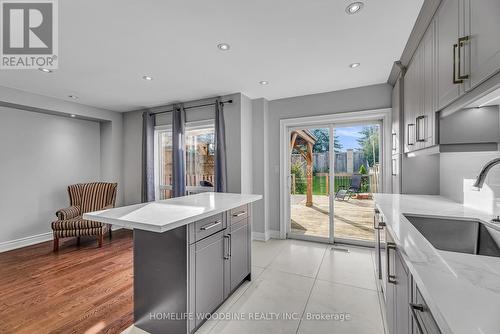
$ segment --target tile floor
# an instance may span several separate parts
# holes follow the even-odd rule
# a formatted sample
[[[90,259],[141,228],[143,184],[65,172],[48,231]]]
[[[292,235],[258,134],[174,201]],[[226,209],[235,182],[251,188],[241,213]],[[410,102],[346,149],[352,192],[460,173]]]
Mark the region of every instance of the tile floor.
[[[271,240],[267,242],[254,241],[253,246],[252,271],[252,282],[246,282],[217,310],[217,314],[229,314],[244,315],[245,319],[234,320],[209,320],[195,333],[199,334],[248,333],[304,333],[369,334],[384,334],[384,323],[381,308],[380,293],[375,282],[374,254],[372,250],[363,248],[344,246],[349,252],[332,249],[330,245],[294,240]],[[270,317],[285,316],[287,313],[290,319],[277,319],[269,320]],[[349,317],[345,319],[316,319],[322,317]],[[247,319],[253,313],[254,319]]]

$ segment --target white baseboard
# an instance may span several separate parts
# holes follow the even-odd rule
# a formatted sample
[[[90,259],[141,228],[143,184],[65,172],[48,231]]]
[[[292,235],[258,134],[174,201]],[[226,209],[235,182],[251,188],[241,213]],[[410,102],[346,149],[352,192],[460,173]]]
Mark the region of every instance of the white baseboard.
[[[52,235],[53,235],[52,231],[40,234],[36,235],[9,241],[1,242],[0,245],[0,252],[5,252],[11,250],[28,246],[48,241],[53,239]]]
[[[279,231],[269,230],[265,232],[267,233],[257,232],[252,232],[252,240],[261,241],[266,241],[266,242],[271,239],[280,239],[280,235]]]
[[[36,235],[9,241],[1,242],[0,245],[0,253],[24,247],[33,245],[44,242],[49,241],[53,239],[53,232],[47,232],[40,234]],[[125,227],[117,226],[112,226],[112,231],[116,231]]]
[[[270,237],[268,233],[256,232],[252,232],[252,240],[261,241],[267,241],[271,238]]]
[[[281,239],[280,235],[280,231],[272,230],[270,230],[268,231],[270,238],[275,239]]]

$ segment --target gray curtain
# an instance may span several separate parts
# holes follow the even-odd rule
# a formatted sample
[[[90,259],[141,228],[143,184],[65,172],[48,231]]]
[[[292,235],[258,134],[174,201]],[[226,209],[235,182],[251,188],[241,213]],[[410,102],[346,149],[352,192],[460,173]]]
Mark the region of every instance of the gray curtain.
[[[215,173],[215,192],[227,192],[227,179],[226,156],[225,128],[224,113],[224,105],[219,98],[217,99],[215,105]]]
[[[186,120],[184,106],[180,104],[174,106],[172,121],[172,172],[172,177],[173,197],[177,197],[185,195],[185,148],[185,124]]]
[[[143,119],[142,146],[142,181],[141,198],[143,203],[153,201],[155,200],[154,177],[154,136],[155,116],[146,110],[142,115]]]

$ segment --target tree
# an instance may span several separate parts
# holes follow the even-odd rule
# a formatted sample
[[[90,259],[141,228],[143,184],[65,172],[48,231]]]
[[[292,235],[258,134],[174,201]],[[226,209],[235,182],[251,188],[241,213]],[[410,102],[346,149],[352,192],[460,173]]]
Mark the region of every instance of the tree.
[[[360,149],[363,153],[364,157],[368,163],[369,166],[374,166],[375,163],[379,162],[379,128],[376,124],[372,126],[367,126],[363,127],[361,131],[359,132],[362,136],[358,140],[359,146],[360,144]]]
[[[321,129],[314,129],[311,131],[312,133],[317,139],[313,147],[313,152],[318,153],[328,152],[329,150],[329,143],[330,139],[329,134],[329,129],[325,128]],[[341,150],[342,149],[342,145],[339,140],[337,135],[334,135],[334,151],[337,152]]]

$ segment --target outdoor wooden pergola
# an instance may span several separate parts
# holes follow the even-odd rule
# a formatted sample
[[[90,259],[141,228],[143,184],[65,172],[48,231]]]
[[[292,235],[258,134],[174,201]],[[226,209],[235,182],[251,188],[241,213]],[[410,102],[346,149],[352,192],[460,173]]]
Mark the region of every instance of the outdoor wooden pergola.
[[[291,134],[291,144],[290,142],[291,151],[295,150],[294,149],[302,155],[306,161],[306,182],[307,186],[306,191],[306,206],[310,207],[313,203],[313,146],[317,140],[317,139],[310,131],[306,130],[293,130]]]

